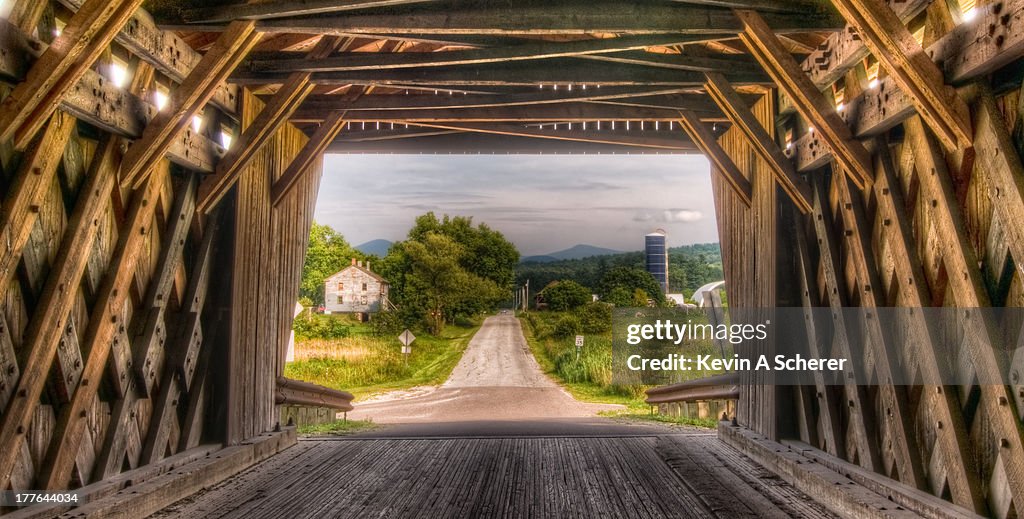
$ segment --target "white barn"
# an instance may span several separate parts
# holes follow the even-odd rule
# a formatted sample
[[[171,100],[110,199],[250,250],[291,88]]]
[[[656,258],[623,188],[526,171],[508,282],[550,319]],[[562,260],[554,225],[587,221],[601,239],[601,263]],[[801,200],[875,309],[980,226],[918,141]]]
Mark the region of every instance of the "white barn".
[[[380,276],[371,271],[369,261],[364,266],[363,262],[353,259],[351,265],[327,278],[325,282],[325,309],[332,313],[374,313],[387,308],[388,302],[389,283]]]

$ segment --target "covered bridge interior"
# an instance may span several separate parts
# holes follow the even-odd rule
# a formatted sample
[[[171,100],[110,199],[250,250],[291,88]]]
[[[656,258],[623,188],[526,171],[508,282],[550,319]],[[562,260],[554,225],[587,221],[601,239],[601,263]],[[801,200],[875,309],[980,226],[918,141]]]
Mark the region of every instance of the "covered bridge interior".
[[[325,153],[703,153],[710,159],[726,280],[732,307],[1021,307],[1024,296],[1019,260],[1024,257],[1024,96],[1024,0],[659,0],[655,1],[267,0],[262,2],[138,0],[5,0],[0,25],[0,182],[4,192],[0,215],[0,485],[5,489],[81,489],[93,500],[116,496],[143,516],[294,444],[295,432],[279,422],[279,403],[348,407],[347,395],[283,379],[284,354]],[[1016,518],[1024,508],[1024,385],[899,386],[892,372],[932,373],[940,362],[928,350],[867,329],[871,347],[899,352],[897,363],[873,362],[870,386],[778,386],[756,376],[741,376],[737,427],[723,425],[719,436],[789,478],[802,469],[775,448],[796,449],[851,474],[905,508]],[[963,363],[980,378],[1002,370],[1010,360],[965,340]],[[175,472],[189,476],[137,498],[149,479]],[[811,348],[844,348],[816,336],[812,325],[804,338]],[[982,324],[966,326],[968,335],[998,333]]]

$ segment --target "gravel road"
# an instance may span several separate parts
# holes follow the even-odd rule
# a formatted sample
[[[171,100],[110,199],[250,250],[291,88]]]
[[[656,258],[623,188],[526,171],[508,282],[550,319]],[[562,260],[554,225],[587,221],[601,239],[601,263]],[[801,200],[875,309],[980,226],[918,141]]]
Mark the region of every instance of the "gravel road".
[[[371,403],[361,405],[356,401],[356,409],[347,415],[353,419],[370,419],[377,423],[420,423],[577,418],[594,417],[598,411],[621,408],[615,405],[591,404],[577,401],[545,375],[530,352],[517,319],[509,315],[488,317],[470,342],[462,358],[447,381],[434,391],[412,397],[399,393],[392,398],[376,399]]]

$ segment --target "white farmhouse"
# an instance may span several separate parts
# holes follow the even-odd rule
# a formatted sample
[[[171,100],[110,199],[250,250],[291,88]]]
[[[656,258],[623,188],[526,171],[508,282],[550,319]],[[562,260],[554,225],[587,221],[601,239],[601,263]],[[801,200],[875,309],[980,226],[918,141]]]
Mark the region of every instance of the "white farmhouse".
[[[389,306],[388,296],[389,290],[389,283],[377,274],[371,271],[369,261],[364,265],[362,261],[353,260],[351,265],[327,278],[325,282],[325,309],[331,313],[375,313]]]

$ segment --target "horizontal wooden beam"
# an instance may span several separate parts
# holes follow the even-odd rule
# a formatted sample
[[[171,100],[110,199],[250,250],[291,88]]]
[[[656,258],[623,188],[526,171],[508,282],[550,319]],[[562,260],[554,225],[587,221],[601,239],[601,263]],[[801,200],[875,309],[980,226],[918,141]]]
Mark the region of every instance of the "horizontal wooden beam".
[[[185,22],[226,22],[238,19],[248,19],[257,20],[314,15],[398,6],[437,1],[435,0],[305,0],[298,2],[291,0],[277,0],[258,3],[241,3],[189,9],[181,13]]]
[[[475,65],[524,60],[534,60],[640,50],[655,46],[672,46],[704,40],[706,36],[692,35],[644,35],[565,42],[538,42],[471,50],[443,52],[371,53],[348,53],[314,61],[297,58],[273,59],[257,59],[249,62],[246,67],[253,72],[282,72],[303,71],[314,72],[376,70],[435,67],[461,65]],[[674,55],[682,65],[686,58]]]
[[[79,81],[109,44],[118,30],[141,4],[143,0],[116,0],[107,2],[94,0],[73,15],[61,34],[46,49],[28,72],[26,76],[0,104],[0,141],[12,140],[16,149],[23,150],[58,107],[65,92]]]
[[[1024,0],[1008,0],[1004,3],[977,7],[980,11],[972,23],[960,25],[928,47],[927,52],[940,66],[947,84],[962,85],[996,70],[1024,56]],[[846,110],[841,114],[857,138],[864,139],[882,134],[915,114],[913,100],[890,77],[886,77],[874,88],[866,90],[858,97],[848,101]],[[802,136],[794,142],[793,154],[798,171],[803,171],[820,167],[832,159],[832,152],[821,140],[821,136],[817,133]]]
[[[655,34],[659,33],[694,34],[734,34],[743,29],[728,8],[644,2],[630,3],[597,0],[582,8],[577,4],[535,5],[512,8],[492,6],[468,9],[442,9],[404,14],[382,15],[323,16],[300,19],[271,20],[260,22],[259,30],[267,32],[293,32],[315,34],[353,33],[394,34],[410,33],[423,34],[488,34],[503,35],[612,33],[617,34]],[[810,31],[839,29],[842,25],[842,19],[832,13],[817,11],[795,16],[765,12],[768,22],[779,31]]]
[[[597,63],[569,58],[554,58],[535,62],[514,62],[503,64],[488,64],[476,66],[459,66],[426,68],[324,72],[314,73],[313,82],[322,85],[366,85],[387,86],[392,84],[434,86],[520,86],[535,87],[543,85],[577,86],[587,85],[618,86],[700,86],[703,81],[702,72],[695,70],[680,70],[614,63]],[[232,82],[245,85],[282,83],[287,77],[287,73],[263,73],[241,70],[231,77]],[[761,72],[737,70],[725,72],[732,83],[738,85],[771,85],[770,78]]]
[[[528,125],[509,123],[412,123],[420,127],[500,135],[603,144],[607,144],[664,150],[697,152],[698,148],[688,139],[680,138],[680,132],[649,132],[643,133],[603,132],[597,131],[592,124],[589,129],[584,129],[582,124],[576,126],[576,129],[568,129],[564,126],[557,128],[539,128],[535,125]]]
[[[309,96],[302,105],[302,112],[306,114],[331,110],[366,111],[464,109],[475,109],[520,106],[555,105],[576,102],[618,101],[629,105],[628,99],[645,106],[660,106],[679,109],[689,109],[706,113],[718,113],[718,108],[703,95],[682,93],[693,90],[688,88],[664,88],[620,87],[592,88],[580,88],[555,90],[549,89],[525,94],[487,95],[466,95],[441,92],[435,95],[372,95],[353,100],[346,96],[331,95]]]
[[[646,155],[663,154],[697,154],[699,150],[677,150],[662,148],[648,148],[613,144],[551,139],[448,130],[416,129],[410,124],[410,130],[379,135],[363,135],[359,131],[339,137],[327,148],[326,153],[339,154],[423,154],[427,155],[470,154],[552,154],[567,155],[626,154]]]
[[[143,9],[137,9],[125,25],[114,37],[114,41],[123,46],[133,54],[176,83],[181,83],[202,58],[201,54],[193,49],[180,37],[173,32],[159,29],[152,17]],[[220,110],[229,115],[234,115],[237,109],[237,87],[223,82],[217,88],[211,100]],[[63,5],[74,11],[80,8],[86,0],[57,0]]]
[[[278,405],[293,404],[332,408],[341,411],[350,411],[354,408],[351,403],[354,398],[352,394],[344,391],[335,390],[307,382],[290,379],[283,377],[278,377],[276,383],[275,400]]]
[[[140,137],[145,126],[157,114],[157,108],[150,102],[133,95],[126,89],[118,87],[94,71],[88,70],[78,83],[66,92],[61,101],[61,108],[79,120],[119,136],[134,139]],[[174,142],[167,151],[167,158],[180,166],[200,172],[211,172],[221,152],[220,146],[204,136],[190,132]],[[0,19],[0,75],[17,80],[22,77],[33,58],[31,50],[37,43],[27,39],[19,32],[11,28],[6,20]]]
[[[663,109],[574,102],[569,103],[514,106],[503,106],[486,108],[394,110],[371,111],[367,110],[353,112],[346,117],[347,122],[495,122],[506,121],[529,122],[591,122],[616,120],[621,121],[678,121],[678,109]],[[292,120],[300,122],[313,122],[322,120],[328,113],[321,110],[307,110],[302,108],[293,115]],[[723,118],[716,114],[704,119],[716,121]]]

